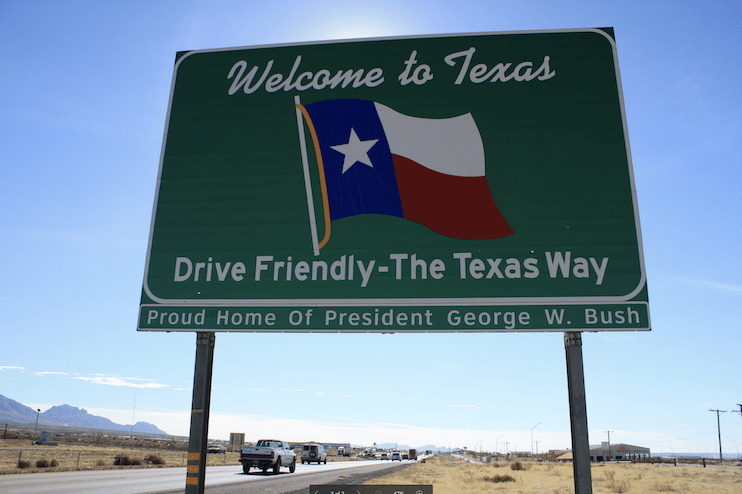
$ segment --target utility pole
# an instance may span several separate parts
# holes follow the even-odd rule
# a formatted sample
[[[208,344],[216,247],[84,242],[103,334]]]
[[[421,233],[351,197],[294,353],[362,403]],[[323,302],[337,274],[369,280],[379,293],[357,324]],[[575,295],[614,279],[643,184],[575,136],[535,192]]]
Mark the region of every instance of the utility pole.
[[[610,442],[610,433],[616,431],[603,431],[607,433],[608,437],[608,452],[607,459],[609,462],[611,457]]]
[[[536,424],[531,428],[531,454],[533,457],[533,431],[537,426],[538,425],[542,423],[540,422]]]
[[[40,412],[40,409],[37,409],[37,414],[35,427],[34,432],[34,441],[36,441],[36,436],[38,425],[39,416]]]
[[[740,411],[738,411],[734,410],[733,413],[739,413],[741,416],[742,418],[742,404],[737,404],[738,407],[740,407]]]
[[[717,427],[718,433],[719,443],[720,461],[723,461],[722,448],[720,429],[720,418],[719,420],[720,413],[726,413],[726,411],[722,411],[717,409],[715,410],[708,410],[717,414]]]

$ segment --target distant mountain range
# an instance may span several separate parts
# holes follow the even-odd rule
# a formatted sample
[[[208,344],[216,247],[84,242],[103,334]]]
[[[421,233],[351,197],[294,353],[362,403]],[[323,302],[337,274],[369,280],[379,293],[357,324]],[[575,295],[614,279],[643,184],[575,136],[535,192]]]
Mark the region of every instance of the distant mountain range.
[[[166,433],[152,424],[144,422],[138,422],[132,426],[117,424],[106,418],[89,414],[86,410],[65,404],[63,405],[55,406],[44,412],[38,414],[38,425],[64,426],[76,428],[95,429],[141,433],[166,435]],[[7,397],[0,395],[0,423],[29,424],[36,424],[37,410],[33,409]]]

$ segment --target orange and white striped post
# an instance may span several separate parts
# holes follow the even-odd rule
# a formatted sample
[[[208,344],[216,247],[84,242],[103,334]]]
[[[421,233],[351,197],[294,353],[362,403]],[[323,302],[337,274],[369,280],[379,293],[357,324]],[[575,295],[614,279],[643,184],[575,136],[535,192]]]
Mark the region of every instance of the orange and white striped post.
[[[203,494],[205,486],[205,474],[208,432],[208,427],[215,334],[210,332],[198,332],[197,337],[197,342],[190,429],[186,482],[185,494]]]

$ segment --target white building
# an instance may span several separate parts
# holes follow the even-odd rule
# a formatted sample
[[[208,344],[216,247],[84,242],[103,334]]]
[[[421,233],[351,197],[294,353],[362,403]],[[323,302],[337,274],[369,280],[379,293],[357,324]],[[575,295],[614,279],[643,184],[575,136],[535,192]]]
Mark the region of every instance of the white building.
[[[590,458],[593,462],[616,461],[650,458],[650,449],[643,447],[621,443],[616,443],[612,444],[607,442],[602,442],[600,446],[594,446],[590,448]]]

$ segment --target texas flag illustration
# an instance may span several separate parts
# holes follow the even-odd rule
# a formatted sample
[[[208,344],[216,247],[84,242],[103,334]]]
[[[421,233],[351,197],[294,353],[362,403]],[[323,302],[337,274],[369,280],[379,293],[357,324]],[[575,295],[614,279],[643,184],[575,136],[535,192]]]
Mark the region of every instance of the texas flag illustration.
[[[459,239],[490,239],[504,237],[514,233],[497,207],[486,179],[484,149],[480,133],[470,113],[451,118],[437,119],[421,118],[404,115],[378,102],[350,99],[336,99],[307,104],[302,111],[313,138],[321,174],[324,178],[323,198],[331,221],[362,214],[379,214],[395,216],[416,222],[442,235]]]

